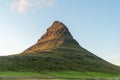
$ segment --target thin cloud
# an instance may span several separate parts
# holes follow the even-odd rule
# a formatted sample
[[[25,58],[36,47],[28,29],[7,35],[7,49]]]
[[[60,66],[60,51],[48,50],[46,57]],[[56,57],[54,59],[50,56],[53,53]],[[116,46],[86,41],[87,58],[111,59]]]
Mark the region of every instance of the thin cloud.
[[[24,13],[28,11],[28,9],[32,9],[36,8],[41,9],[39,8],[49,7],[55,4],[56,0],[13,0],[12,5],[11,3],[11,7],[10,5],[12,11],[16,11],[20,13]]]
[[[27,9],[28,7],[29,9],[29,2],[26,0],[14,0],[12,4],[11,5],[11,10],[13,11],[17,11],[21,13],[25,12]]]

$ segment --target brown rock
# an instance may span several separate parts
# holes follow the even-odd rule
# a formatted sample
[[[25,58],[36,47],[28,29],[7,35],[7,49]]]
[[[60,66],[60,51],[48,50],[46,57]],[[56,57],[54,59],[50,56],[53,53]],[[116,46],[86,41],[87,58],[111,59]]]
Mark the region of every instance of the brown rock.
[[[55,21],[47,30],[47,32],[39,39],[37,43],[26,50],[23,52],[27,53],[36,52],[46,51],[50,51],[60,47],[68,48],[72,48],[70,49],[80,47],[76,40],[74,40],[71,34],[66,26],[62,23],[58,21]]]

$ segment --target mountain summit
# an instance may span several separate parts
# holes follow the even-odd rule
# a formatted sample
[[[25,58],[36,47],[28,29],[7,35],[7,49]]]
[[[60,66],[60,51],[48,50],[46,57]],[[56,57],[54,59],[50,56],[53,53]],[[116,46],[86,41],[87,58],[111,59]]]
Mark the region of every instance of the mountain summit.
[[[48,28],[46,33],[39,39],[37,43],[26,50],[23,52],[27,53],[44,51],[50,51],[59,47],[70,48],[79,48],[80,47],[76,40],[74,39],[73,38],[67,27],[62,23],[58,21],[54,21],[56,22],[52,22],[54,23]]]

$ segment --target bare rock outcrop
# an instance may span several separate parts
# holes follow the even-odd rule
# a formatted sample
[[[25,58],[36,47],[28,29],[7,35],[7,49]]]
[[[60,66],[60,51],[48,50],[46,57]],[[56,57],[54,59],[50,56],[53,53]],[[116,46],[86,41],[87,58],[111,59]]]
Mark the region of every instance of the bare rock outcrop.
[[[36,52],[46,51],[50,51],[57,48],[61,47],[68,48],[75,48],[80,47],[76,40],[74,39],[73,38],[67,27],[62,23],[58,21],[54,21],[56,22],[52,22],[54,23],[48,28],[46,33],[39,39],[37,43],[26,50],[23,52],[27,53]]]

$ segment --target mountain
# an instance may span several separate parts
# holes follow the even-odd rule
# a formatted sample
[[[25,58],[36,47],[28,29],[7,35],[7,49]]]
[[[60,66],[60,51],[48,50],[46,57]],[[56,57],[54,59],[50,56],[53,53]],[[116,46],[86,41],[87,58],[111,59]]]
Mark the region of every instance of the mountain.
[[[46,33],[40,38],[36,44],[24,51],[26,53],[36,52],[45,51],[50,51],[56,48],[62,47],[66,48],[70,48],[68,49],[73,48],[79,48],[80,47],[77,41],[74,39],[73,38],[67,27],[62,23],[58,21],[56,21],[52,24],[53,25],[49,27],[51,28],[48,28]]]
[[[113,73],[120,73],[120,67],[118,66],[116,66],[106,61],[90,52],[79,45],[79,44],[73,37],[66,26],[62,23],[58,21],[55,21],[47,30],[45,34],[32,46],[27,49],[21,53],[16,55],[6,56],[0,57],[0,71],[24,71],[22,72],[29,71],[35,72],[46,71],[74,71],[91,72],[96,72]]]

